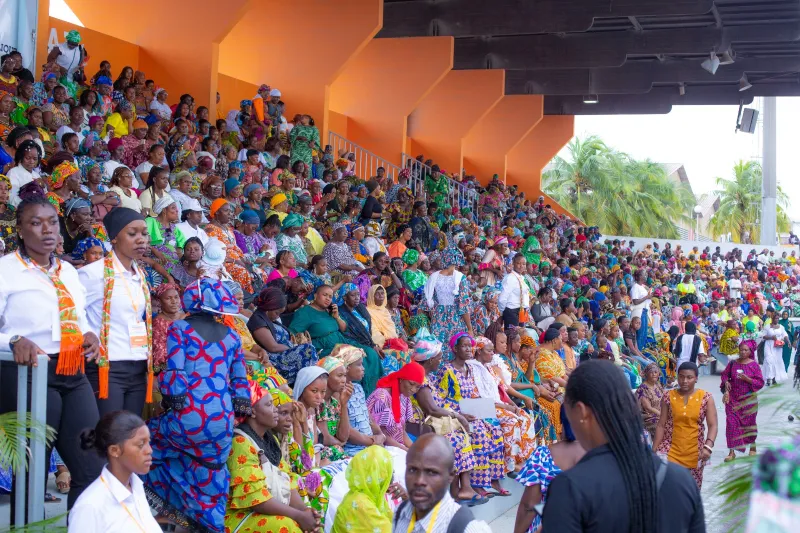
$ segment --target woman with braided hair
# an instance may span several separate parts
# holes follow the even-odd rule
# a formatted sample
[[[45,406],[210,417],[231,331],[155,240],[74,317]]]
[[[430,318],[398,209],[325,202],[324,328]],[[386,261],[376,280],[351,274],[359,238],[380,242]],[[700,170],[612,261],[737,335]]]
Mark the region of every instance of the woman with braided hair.
[[[579,365],[571,375],[566,387],[564,404],[566,415],[577,440],[587,454],[571,468],[558,475],[550,484],[542,520],[543,531],[578,532],[654,533],[658,531],[684,533],[705,531],[703,508],[698,488],[685,468],[662,461],[652,452],[642,437],[644,430],[640,413],[623,373],[612,363],[603,361],[588,361]]]

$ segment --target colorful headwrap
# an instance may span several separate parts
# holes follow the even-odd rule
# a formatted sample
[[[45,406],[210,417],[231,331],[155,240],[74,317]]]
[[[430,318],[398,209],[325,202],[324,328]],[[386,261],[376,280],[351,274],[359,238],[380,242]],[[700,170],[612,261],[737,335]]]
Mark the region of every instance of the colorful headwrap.
[[[276,193],[270,200],[270,207],[274,209],[276,207],[280,204],[287,201],[287,196],[283,193]]]
[[[292,400],[290,396],[281,390],[276,388],[267,390],[273,399],[273,405],[276,407],[283,405],[292,403]]]
[[[354,222],[354,223],[350,225],[349,232],[350,236],[352,237],[355,233],[355,232],[359,230],[364,229],[363,225],[357,222]]]
[[[70,30],[67,34],[65,38],[68,43],[77,44],[81,43],[81,37],[80,33],[76,30]]]
[[[520,339],[521,346],[525,346],[534,347],[536,346],[536,342],[535,339],[527,335],[523,335]]]
[[[474,341],[474,345],[476,349],[480,349],[492,344],[492,341],[486,337],[482,336],[477,336]]]
[[[239,311],[239,306],[237,301],[233,294],[225,287],[221,281],[203,277],[187,286],[183,296],[183,302],[184,310],[188,313],[209,313],[223,315],[236,315]]]
[[[72,175],[81,171],[75,163],[68,161],[64,161],[55,167],[49,178],[49,184],[52,190],[56,190],[62,188],[67,178]]]
[[[494,287],[487,287],[484,291],[482,296],[482,300],[484,304],[488,303],[492,298],[498,297],[501,291]]]
[[[98,247],[103,248],[103,243],[99,240],[93,237],[89,237],[81,240],[76,244],[71,255],[73,259],[80,261],[84,260],[84,256],[86,252],[90,249],[94,247]]]
[[[405,380],[413,382],[421,386],[424,382],[425,376],[424,368],[418,362],[411,362],[404,365],[400,370],[391,373],[379,380],[377,384],[377,388],[385,388],[390,390],[392,397],[392,412],[395,422],[400,422],[401,413],[400,396],[400,380]]]
[[[346,367],[366,357],[366,355],[363,349],[353,346],[345,344],[337,344],[331,352],[330,357],[334,357],[340,359]]]
[[[91,204],[89,201],[79,197],[74,197],[76,198],[71,198],[65,202],[64,207],[64,216],[68,217],[73,211],[84,208],[91,209]]]
[[[411,172],[410,168],[405,168],[399,172],[398,177],[399,178],[410,178]]]
[[[175,151],[172,155],[172,161],[175,168],[179,168],[186,160],[190,156],[192,152],[188,150],[184,149],[180,149]]]
[[[465,265],[465,260],[463,255],[459,249],[454,247],[447,247],[442,253],[442,264],[444,268],[449,268],[447,267],[454,266],[459,267]]]
[[[344,298],[346,294],[352,291],[359,291],[358,287],[353,283],[344,283],[335,294],[333,302],[338,306],[344,305]]]
[[[174,283],[161,283],[154,291],[155,297],[160,299],[164,294],[170,290],[175,290],[180,296],[181,290],[180,286]]]
[[[740,345],[746,345],[750,348],[752,357],[755,358],[757,351],[757,345],[754,339],[748,339],[740,342]]]
[[[113,86],[113,82],[109,77],[105,76],[101,76],[95,80],[95,84],[98,86],[104,85],[109,86]]]
[[[227,200],[223,198],[219,198],[214,200],[211,205],[209,211],[209,216],[214,219],[215,214],[223,207],[228,204]]]
[[[469,339],[472,346],[475,347],[475,341],[468,333],[464,332],[459,332],[452,336],[449,342],[449,347],[454,351],[457,344],[461,338],[465,337]]]
[[[407,265],[412,265],[416,263],[419,259],[420,253],[416,250],[411,248],[407,248],[405,252],[403,253],[402,257],[402,261]]]
[[[325,370],[329,374],[340,367],[344,367],[343,361],[337,357],[329,356],[318,361],[317,365]]]
[[[301,215],[296,213],[292,213],[287,215],[284,220],[282,224],[282,229],[285,230],[294,227],[302,227],[304,220]]]
[[[240,107],[250,106],[254,105],[253,104],[252,100],[245,99],[240,101]]]
[[[443,345],[442,343],[434,338],[430,339],[422,339],[417,341],[415,345],[412,358],[415,361],[419,363],[432,359],[441,353]]]

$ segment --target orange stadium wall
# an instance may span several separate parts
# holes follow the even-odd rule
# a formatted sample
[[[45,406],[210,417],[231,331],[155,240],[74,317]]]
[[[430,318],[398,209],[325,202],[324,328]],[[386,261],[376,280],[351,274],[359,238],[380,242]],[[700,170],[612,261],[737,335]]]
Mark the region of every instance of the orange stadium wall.
[[[486,70],[452,70],[437,84],[415,109],[408,120],[409,149],[412,157],[421,154],[436,161],[439,166],[449,174],[461,173],[463,154],[463,141],[475,125],[495,107],[504,95],[505,70]]]
[[[450,37],[426,37],[402,39],[374,39],[353,59],[331,87],[330,96],[330,109],[348,117],[348,139],[391,162],[399,164],[401,155],[407,148],[407,124],[409,116],[419,104],[452,68],[454,40]]]
[[[225,117],[230,110],[239,109],[239,103],[245,99],[252,99],[257,93],[257,85],[243,81],[220,73],[217,79],[217,90],[221,96],[219,107],[222,111],[221,116]]]
[[[574,134],[574,116],[544,116],[507,155],[507,184],[516,185],[527,197],[535,200],[539,195],[544,195],[546,200],[557,212],[571,216],[573,215],[565,210],[556,202],[542,191],[541,183],[543,170],[558,153],[572,138]]]
[[[507,155],[536,125],[543,117],[543,97],[539,95],[506,95],[472,128],[464,141],[464,164],[467,174],[475,175],[483,184],[488,183],[494,174],[498,174],[501,180],[506,180]]]
[[[45,32],[40,31],[40,35],[45,38],[47,47],[43,55],[39,54],[38,61],[38,68],[41,73],[41,67],[45,62],[51,46],[60,42],[64,42],[66,32],[74,29],[80,32],[82,39],[82,43],[86,50],[89,57],[86,74],[90,79],[99,69],[100,62],[104,60],[111,62],[112,72],[116,75],[126,66],[131,66],[135,70],[139,68],[140,52],[140,46],[87,28],[81,27],[49,16],[48,21],[49,26]]]
[[[289,120],[298,113],[311,115],[320,131],[323,144],[327,143],[327,132],[331,130],[342,135],[341,120],[336,120],[336,128],[330,125],[330,86],[382,27],[383,0],[290,0],[286,1],[255,2],[220,43],[220,73],[257,85],[266,84],[281,91],[286,107],[285,115]]]

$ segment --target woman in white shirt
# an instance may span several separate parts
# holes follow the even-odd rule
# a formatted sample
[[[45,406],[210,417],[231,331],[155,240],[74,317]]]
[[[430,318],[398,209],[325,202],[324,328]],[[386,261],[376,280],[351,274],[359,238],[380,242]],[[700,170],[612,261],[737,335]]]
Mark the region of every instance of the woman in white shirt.
[[[47,201],[40,189],[39,194],[24,198],[17,208],[19,251],[0,258],[0,314],[3,318],[0,328],[0,348],[12,351],[14,362],[2,362],[0,374],[0,414],[17,411],[17,365],[36,367],[38,355],[47,354],[49,358],[47,369],[46,424],[56,430],[56,440],[47,449],[45,464],[49,464],[53,444],[58,451],[71,475],[71,482],[67,505],[70,509],[82,491],[96,478],[102,467],[102,462],[92,454],[88,454],[80,449],[78,437],[83,430],[96,424],[99,416],[91,387],[81,369],[84,362],[99,356],[99,341],[90,329],[85,315],[85,293],[74,267],[59,260],[54,254],[59,238],[59,219],[55,207]],[[14,523],[14,502],[15,488],[12,484],[11,522]],[[28,395],[31,390],[29,371]]]
[[[142,213],[146,216],[151,216],[153,207],[158,200],[165,196],[169,196],[169,169],[160,167],[154,165],[149,171],[149,184],[141,194],[139,200],[142,206]]]
[[[145,219],[140,212],[122,207],[113,210],[104,217],[103,222],[112,245],[112,251],[104,259],[87,265],[79,270],[80,280],[86,291],[86,313],[89,326],[99,337],[101,355],[97,363],[86,364],[86,374],[93,390],[98,394],[97,403],[100,416],[122,409],[141,414],[146,400],[152,402],[152,361],[151,357],[152,337],[152,313],[150,295],[143,270],[137,264],[148,250],[150,239]]]
[[[141,213],[142,209],[142,205],[138,198],[137,194],[133,188],[133,174],[131,170],[124,166],[119,166],[113,173],[111,178],[109,190],[115,192],[119,197],[120,201],[119,206],[134,210]]]
[[[150,445],[150,433],[145,423],[138,415],[125,411],[116,411],[103,416],[95,428],[84,432],[81,436],[81,448],[95,452],[108,462],[100,474],[79,498],[69,515],[69,533],[161,533],[161,528],[151,513],[140,476],[147,475],[152,461],[152,449]]]
[[[41,160],[41,151],[37,144],[31,140],[27,140],[22,142],[17,149],[14,158],[16,165],[6,174],[11,182],[10,203],[16,207],[20,202],[19,191],[21,187],[35,180],[38,176],[33,171],[40,166]]]

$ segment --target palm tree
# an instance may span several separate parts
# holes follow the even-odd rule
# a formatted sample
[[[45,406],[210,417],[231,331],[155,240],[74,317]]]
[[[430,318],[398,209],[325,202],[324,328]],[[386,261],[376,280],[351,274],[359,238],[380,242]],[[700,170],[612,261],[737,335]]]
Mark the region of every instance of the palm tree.
[[[638,161],[623,153],[611,149],[595,135],[582,140],[576,137],[569,143],[569,158],[555,157],[552,169],[545,173],[545,191],[567,209],[589,226],[599,226],[602,232],[606,234],[674,238],[678,236],[676,222],[690,220],[689,214],[696,200],[688,188],[682,185],[677,186],[668,177],[662,166],[649,160]]]
[[[760,233],[760,223],[763,171],[760,163],[756,161],[739,161],[733,168],[733,179],[715,178],[718,189],[715,193],[720,197],[720,204],[719,208],[709,221],[709,228],[715,238],[721,235],[731,234],[734,241],[741,243],[745,241],[748,233],[752,238]],[[783,232],[789,231],[791,223],[785,209],[788,204],[788,197],[778,186],[777,203],[777,230]]]

